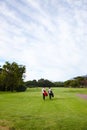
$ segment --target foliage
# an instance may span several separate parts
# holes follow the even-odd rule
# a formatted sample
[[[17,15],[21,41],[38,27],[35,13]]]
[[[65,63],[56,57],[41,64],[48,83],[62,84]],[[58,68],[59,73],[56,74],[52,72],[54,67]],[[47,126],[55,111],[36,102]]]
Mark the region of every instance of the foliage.
[[[83,87],[87,87],[87,77],[83,76],[80,76],[76,77],[70,80],[66,80],[65,82],[56,81],[58,82],[53,82],[46,79],[39,79],[38,81],[34,80],[30,81],[26,81],[25,84],[27,87],[67,87],[78,88],[76,87],[80,88]]]
[[[78,87],[79,88],[83,87],[87,87],[87,77],[85,76],[80,76],[76,77],[70,80],[65,81],[64,83],[64,87],[70,87],[77,88]]]
[[[22,92],[26,90],[27,89],[25,85],[22,84],[20,85],[16,88],[17,93],[18,92]]]
[[[46,79],[41,79],[39,80],[38,81],[38,86],[43,87],[51,87],[55,85],[50,81]]]
[[[3,66],[0,72],[0,90],[3,91],[12,91],[16,90],[19,86],[23,84],[24,75],[25,71],[25,66],[19,65],[15,62],[12,63],[6,62]]]
[[[31,80],[33,81],[27,81],[25,82],[25,86],[30,87],[38,87],[38,84],[36,80]]]
[[[56,85],[52,82],[46,79],[39,79],[38,81],[34,80],[33,81],[29,81],[25,82],[25,85],[28,87],[51,87]]]
[[[54,82],[55,87],[64,87],[64,82]]]

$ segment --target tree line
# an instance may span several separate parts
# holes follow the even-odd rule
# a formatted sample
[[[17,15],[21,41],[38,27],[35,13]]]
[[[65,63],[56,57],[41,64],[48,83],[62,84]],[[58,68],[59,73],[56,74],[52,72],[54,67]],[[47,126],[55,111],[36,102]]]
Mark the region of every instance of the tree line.
[[[54,86],[54,83],[46,79],[39,79],[38,81],[36,80],[32,80],[25,82],[25,85],[28,87],[50,87]]]
[[[87,76],[80,76],[73,78],[73,79],[62,82],[59,81],[55,82],[50,81],[46,79],[40,79],[37,81],[38,80],[33,80],[25,82],[25,85],[28,87],[67,87],[78,88],[87,87]]]
[[[83,76],[78,76],[70,80],[68,80],[64,82],[64,86],[67,87],[80,88],[87,88],[87,75]]]
[[[70,80],[69,80],[62,82],[58,81],[56,82],[51,81],[47,79],[42,79],[44,78],[39,79],[38,81],[34,79],[35,80],[31,80],[24,82],[25,75],[26,69],[27,68],[23,65],[19,65],[15,62],[12,63],[6,62],[5,63],[1,68],[0,66],[0,91],[25,91],[26,89],[26,88],[30,87],[28,88],[35,87],[71,87],[76,88],[87,87],[87,75],[83,76],[78,76]]]

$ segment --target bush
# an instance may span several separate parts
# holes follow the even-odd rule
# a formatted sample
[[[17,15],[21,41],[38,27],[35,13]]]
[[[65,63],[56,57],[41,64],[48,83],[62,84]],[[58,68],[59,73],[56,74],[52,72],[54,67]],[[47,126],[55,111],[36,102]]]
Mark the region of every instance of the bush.
[[[26,91],[27,87],[25,85],[21,85],[17,88],[16,89],[17,92],[22,92]]]

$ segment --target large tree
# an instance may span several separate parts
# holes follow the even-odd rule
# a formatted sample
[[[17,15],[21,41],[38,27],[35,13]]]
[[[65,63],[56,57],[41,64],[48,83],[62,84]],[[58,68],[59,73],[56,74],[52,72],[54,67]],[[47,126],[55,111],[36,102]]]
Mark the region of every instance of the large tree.
[[[5,91],[13,91],[18,89],[19,87],[19,86],[23,85],[23,82],[25,70],[25,66],[21,65],[19,65],[15,62],[12,63],[6,62],[3,66],[0,72],[0,90]]]

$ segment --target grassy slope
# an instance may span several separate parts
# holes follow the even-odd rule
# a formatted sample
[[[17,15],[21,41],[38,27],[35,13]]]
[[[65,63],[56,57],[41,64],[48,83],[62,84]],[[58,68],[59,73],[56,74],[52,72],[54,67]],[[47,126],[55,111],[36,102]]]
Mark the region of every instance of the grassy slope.
[[[0,93],[0,122],[1,126],[8,126],[16,130],[87,130],[87,100],[81,99],[81,98],[76,96],[77,93],[86,93],[87,95],[87,89],[81,89],[63,88],[54,88],[55,97],[51,101],[47,96],[45,101],[42,100],[41,89],[37,88],[38,89],[29,89],[25,92],[21,93]]]

